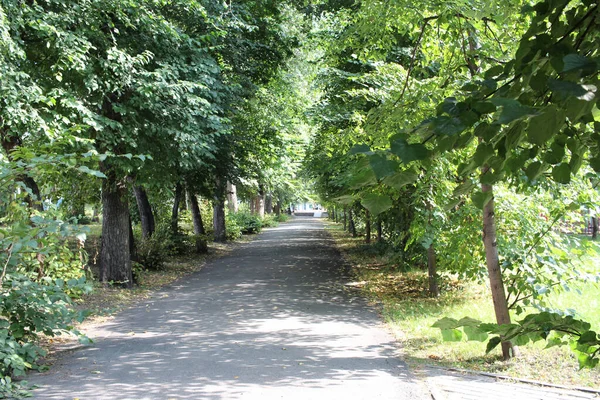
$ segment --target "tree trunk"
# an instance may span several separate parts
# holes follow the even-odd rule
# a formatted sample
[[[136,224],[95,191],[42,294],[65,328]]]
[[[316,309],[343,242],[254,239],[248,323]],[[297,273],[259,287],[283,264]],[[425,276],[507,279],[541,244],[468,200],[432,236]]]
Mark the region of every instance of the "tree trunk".
[[[430,245],[427,252],[428,254],[428,273],[429,289],[429,293],[430,297],[438,297],[440,293],[439,290],[437,275],[437,270],[436,253],[432,243]]]
[[[347,207],[344,207],[343,210],[343,230],[346,231],[347,229]]]
[[[592,239],[595,240],[597,239],[598,233],[598,218],[596,217],[592,217]]]
[[[379,217],[376,224],[377,234],[377,241],[380,242],[383,240],[383,231],[382,222],[380,218]]]
[[[282,205],[281,201],[279,200],[278,200],[275,207],[275,212],[277,216],[279,216],[281,215]]]
[[[113,171],[104,171],[107,177],[102,184],[102,202],[103,212],[100,263],[100,282],[113,282],[127,288],[131,288],[133,283],[130,248],[130,224],[128,204],[128,191],[124,181],[118,182]]]
[[[260,218],[264,218],[265,214],[265,193],[261,186],[258,195],[256,199],[256,212]]]
[[[368,244],[372,243],[371,242],[371,223],[370,212],[367,210],[365,210],[365,242]]]
[[[227,238],[226,234],[225,211],[225,197],[226,185],[223,184],[220,179],[217,178],[214,196],[213,201],[213,218],[214,240],[216,242],[226,242]]]
[[[270,193],[265,196],[265,213],[270,214],[274,213],[273,212],[273,205],[272,196]]]
[[[251,214],[255,214],[256,212],[256,198],[251,198],[249,201],[249,210]]]
[[[131,216],[129,213],[128,224],[129,243],[130,259],[133,261],[138,261],[136,244],[135,241],[133,230],[133,226]]]
[[[352,237],[356,237],[357,235],[356,229],[354,221],[352,209],[351,208],[348,212],[348,224],[349,232],[351,233]]]
[[[200,208],[198,202],[197,196],[191,193],[188,193],[188,197],[190,201],[190,205],[192,216],[194,230],[194,234],[196,235],[195,243],[196,253],[203,254],[208,252],[207,242],[204,236],[206,234],[203,223]]]
[[[172,209],[171,222],[171,230],[174,236],[178,234],[178,219],[179,209],[184,193],[183,187],[181,183],[176,184],[174,201]]]
[[[238,211],[237,189],[235,185],[230,182],[227,182],[227,202],[228,208],[231,213],[234,213]]]
[[[497,323],[501,325],[511,323],[510,317],[499,259],[497,243],[495,220],[494,202],[493,198],[484,206],[483,213],[483,237],[486,259],[486,263],[488,271],[492,296]],[[502,350],[503,358],[506,360],[516,355],[512,343],[508,342],[502,342]],[[489,185],[482,184],[481,188],[483,193],[493,193],[493,188]],[[485,174],[489,168],[485,165],[481,173]]]
[[[140,216],[142,235],[142,239],[148,239],[154,233],[155,229],[155,221],[151,205],[150,205],[147,193],[143,187],[136,185],[134,188],[134,192]]]

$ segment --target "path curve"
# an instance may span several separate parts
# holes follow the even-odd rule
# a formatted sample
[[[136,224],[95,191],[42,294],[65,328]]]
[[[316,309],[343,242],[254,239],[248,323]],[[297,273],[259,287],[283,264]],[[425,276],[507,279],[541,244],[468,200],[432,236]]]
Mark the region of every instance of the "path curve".
[[[268,399],[413,399],[430,398],[398,357],[395,341],[382,326],[377,315],[355,291],[344,288],[348,281],[343,263],[321,221],[313,218],[295,218],[290,222],[265,232],[221,259],[210,262],[200,271],[155,294],[153,298],[118,315],[113,321],[96,327],[88,334],[95,340],[94,344],[62,354],[49,372],[29,374],[28,381],[40,386],[33,394],[40,399]]]

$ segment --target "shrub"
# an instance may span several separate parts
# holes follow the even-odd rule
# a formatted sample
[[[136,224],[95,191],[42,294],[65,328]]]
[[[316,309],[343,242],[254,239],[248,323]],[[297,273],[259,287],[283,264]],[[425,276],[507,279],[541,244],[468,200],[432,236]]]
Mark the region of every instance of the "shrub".
[[[162,269],[167,258],[171,255],[178,253],[181,248],[181,243],[183,239],[176,238],[172,233],[169,226],[163,223],[159,223],[156,228],[152,236],[148,238],[141,238],[136,243],[136,261],[139,268],[150,270],[158,270]]]
[[[21,274],[6,274],[3,278],[0,288],[0,396],[5,395],[9,397],[18,394],[20,388],[12,383],[12,377],[24,376],[27,369],[41,369],[35,362],[47,353],[35,343],[39,333],[49,336],[55,336],[64,333],[73,333],[79,336],[81,341],[88,340],[71,326],[74,320],[81,321],[87,316],[88,312],[75,312],[70,308],[71,300],[65,291],[88,292],[92,289],[85,281],[85,276],[77,280],[73,279],[66,282],[61,279],[53,280],[46,278],[38,282],[32,281],[28,276]]]
[[[272,214],[266,214],[262,220],[261,223],[262,223],[262,227],[274,227],[278,226],[278,222],[279,223],[276,216]]]
[[[248,212],[242,211],[240,212],[230,214],[230,218],[240,227],[242,234],[255,234],[260,232],[262,228],[262,222],[259,216]]]
[[[290,217],[289,215],[284,213],[280,213],[277,217],[276,215],[276,220],[279,222],[285,222],[289,221]]]

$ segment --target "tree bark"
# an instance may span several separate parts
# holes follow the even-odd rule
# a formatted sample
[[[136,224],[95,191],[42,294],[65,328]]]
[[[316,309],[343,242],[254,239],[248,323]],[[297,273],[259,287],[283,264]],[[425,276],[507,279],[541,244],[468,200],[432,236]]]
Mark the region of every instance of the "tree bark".
[[[217,178],[215,190],[213,200],[213,218],[214,240],[216,242],[226,242],[227,238],[226,234],[225,211],[225,194],[226,187],[219,178]]]
[[[437,270],[436,253],[432,243],[430,245],[427,252],[428,256],[428,273],[429,289],[429,293],[430,297],[437,297],[440,295],[438,283]]]
[[[347,227],[347,207],[344,207],[343,210],[343,230],[346,231]]]
[[[265,197],[265,213],[268,214],[272,214],[273,212],[273,205],[272,196],[269,192]]]
[[[128,191],[125,182],[117,180],[114,172],[101,167],[107,178],[102,181],[102,200],[103,212],[100,263],[100,282],[113,282],[130,289],[133,285],[130,246],[130,224],[128,204]]]
[[[281,215],[282,205],[281,201],[279,200],[278,200],[275,206],[275,212],[277,216],[279,216]]]
[[[382,222],[380,218],[379,217],[376,224],[377,234],[377,241],[380,242],[383,240],[383,229]]]
[[[597,239],[598,233],[598,217],[592,217],[592,239],[595,240]]]
[[[354,221],[352,209],[350,208],[348,212],[348,224],[349,232],[351,233],[352,237],[356,237],[357,235],[356,229]]]
[[[203,223],[200,208],[198,203],[198,199],[196,195],[188,192],[188,197],[190,200],[190,205],[192,216],[194,230],[194,234],[196,235],[195,243],[196,253],[203,254],[208,252],[207,242],[204,236],[206,233]]]
[[[178,221],[179,209],[184,193],[183,187],[181,183],[176,183],[175,194],[171,217],[171,230],[174,236],[178,234]]]
[[[148,239],[154,233],[155,229],[155,220],[152,208],[149,202],[146,190],[142,186],[134,185],[134,192],[140,216],[142,235],[142,239]]]
[[[365,242],[368,244],[372,243],[371,242],[371,222],[370,213],[369,211],[365,209]]]
[[[501,325],[511,323],[502,274],[498,255],[495,219],[494,201],[493,198],[484,206],[483,213],[483,238],[486,260],[496,319],[497,323]],[[503,358],[506,360],[515,355],[515,350],[511,342],[502,342],[502,350]],[[482,184],[481,188],[483,193],[493,193],[493,189],[491,185]],[[482,174],[486,173],[489,167],[483,166]]]
[[[238,210],[237,190],[236,185],[232,184],[231,182],[227,182],[227,203],[229,211],[233,213],[237,212]]]
[[[265,214],[265,194],[264,190],[261,185],[259,189],[259,191],[258,195],[256,199],[256,212],[259,216],[260,218],[264,218]]]

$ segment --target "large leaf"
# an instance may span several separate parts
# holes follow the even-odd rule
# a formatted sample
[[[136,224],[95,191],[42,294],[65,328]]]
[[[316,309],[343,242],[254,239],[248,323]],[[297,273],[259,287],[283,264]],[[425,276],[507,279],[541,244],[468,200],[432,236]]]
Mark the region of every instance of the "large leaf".
[[[555,181],[562,184],[566,184],[570,183],[571,179],[571,169],[569,165],[570,164],[562,163],[552,168],[552,176]]]
[[[385,195],[370,193],[363,196],[361,203],[374,217],[386,211],[392,207],[393,203],[390,197]]]
[[[462,340],[463,335],[461,331],[457,329],[442,329],[441,332],[444,341],[453,342],[457,342]]]
[[[350,155],[361,154],[367,154],[372,153],[372,152],[369,146],[365,144],[360,144],[362,145],[357,145],[353,146],[351,150],[349,152]]]
[[[374,171],[370,168],[364,168],[351,176],[349,181],[349,185],[350,189],[358,189],[362,188],[366,186],[372,185],[377,183],[377,179]]]
[[[391,176],[386,177],[383,181],[384,184],[399,190],[405,186],[414,183],[418,180],[418,176],[416,173],[409,171],[403,171],[395,174]]]
[[[497,337],[497,336],[490,339],[486,347],[486,354],[489,353],[501,343],[501,341],[500,337]]]
[[[577,54],[569,54],[563,57],[564,67],[562,72],[568,72],[576,70],[583,69],[590,72],[598,71],[598,64],[592,60],[584,56]]]
[[[401,138],[396,138],[391,141],[391,152],[396,155],[401,159],[403,163],[408,163],[412,161],[425,159],[429,155],[429,151],[421,144],[409,144],[405,139]]]
[[[448,317],[443,317],[435,322],[432,326],[432,327],[437,328],[439,328],[443,330],[448,329],[454,329],[460,326],[459,322],[456,319]]]
[[[482,209],[492,200],[493,196],[493,192],[484,192],[478,191],[474,193],[473,193],[471,197],[472,203],[473,201],[474,205],[480,209]]]
[[[572,82],[550,79],[548,83],[549,88],[554,92],[558,93],[566,97],[572,96],[578,99],[587,101],[591,101],[595,99],[596,95],[597,87],[593,85],[585,85]]]
[[[387,159],[385,156],[376,154],[369,157],[369,163],[375,174],[378,179],[382,179],[395,173],[398,168],[398,163],[395,161]]]
[[[488,334],[477,327],[475,326],[465,326],[463,329],[465,332],[469,341],[476,341],[483,342],[487,340],[488,336]]]
[[[335,202],[346,205],[352,204],[355,200],[354,196],[350,195],[343,195],[345,196],[340,196],[336,198],[333,199],[334,201]]]
[[[508,124],[516,120],[536,115],[537,114],[537,110],[531,107],[522,105],[521,103],[516,100],[512,99],[498,98],[494,98],[489,101],[498,107],[502,107],[497,123],[502,124]]]
[[[565,124],[565,112],[554,105],[551,105],[543,110],[541,114],[530,119],[529,125],[527,131],[527,136],[530,143],[538,145],[543,145],[561,130]]]

